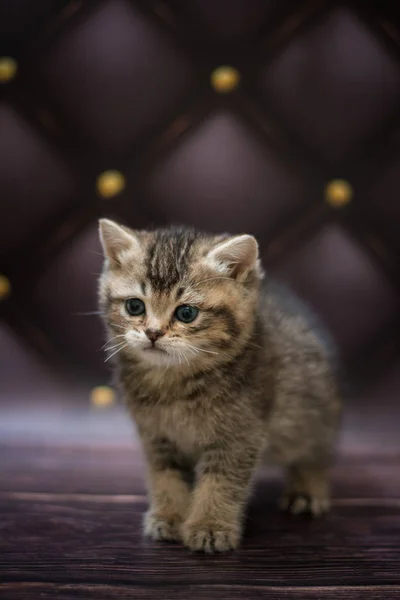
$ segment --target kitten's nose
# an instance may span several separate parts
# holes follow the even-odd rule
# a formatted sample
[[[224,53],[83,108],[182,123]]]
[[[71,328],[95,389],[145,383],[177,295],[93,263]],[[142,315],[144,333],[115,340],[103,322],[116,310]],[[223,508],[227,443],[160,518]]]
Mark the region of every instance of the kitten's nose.
[[[149,328],[145,330],[145,332],[146,336],[150,339],[153,344],[162,336],[164,335],[164,332],[160,330],[151,328]]]

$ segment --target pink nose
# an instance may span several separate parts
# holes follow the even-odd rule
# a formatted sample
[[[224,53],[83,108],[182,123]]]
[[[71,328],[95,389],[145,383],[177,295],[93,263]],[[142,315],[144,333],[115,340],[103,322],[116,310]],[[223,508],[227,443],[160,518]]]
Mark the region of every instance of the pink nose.
[[[146,335],[153,344],[161,337],[164,335],[163,331],[155,329],[149,328],[145,330],[145,333]]]

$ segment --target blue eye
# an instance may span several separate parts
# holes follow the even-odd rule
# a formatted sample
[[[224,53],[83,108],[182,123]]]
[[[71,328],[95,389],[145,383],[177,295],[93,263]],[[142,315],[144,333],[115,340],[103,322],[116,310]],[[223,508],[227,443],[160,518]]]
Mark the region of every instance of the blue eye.
[[[125,307],[127,312],[132,316],[139,316],[144,314],[145,312],[145,305],[143,301],[137,298],[131,298],[126,300],[125,301]]]
[[[180,321],[186,323],[190,323],[195,320],[199,312],[199,309],[193,306],[185,305],[181,305],[176,309],[175,314],[176,318]]]

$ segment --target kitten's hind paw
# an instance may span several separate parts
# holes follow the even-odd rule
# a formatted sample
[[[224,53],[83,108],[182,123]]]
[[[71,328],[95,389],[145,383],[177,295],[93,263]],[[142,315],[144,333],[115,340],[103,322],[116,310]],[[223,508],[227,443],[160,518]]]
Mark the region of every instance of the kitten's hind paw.
[[[315,517],[319,517],[330,511],[330,501],[329,497],[314,497],[301,493],[292,493],[290,494],[285,494],[282,498],[279,504],[279,508],[283,511],[289,512],[294,515],[309,515]]]
[[[179,527],[181,522],[176,516],[165,516],[149,511],[145,514],[144,521],[144,534],[156,541],[162,540],[167,541],[180,541]]]
[[[330,507],[330,489],[327,469],[316,466],[297,465],[288,469],[288,476],[286,488],[282,499],[280,503],[280,508],[295,515],[307,514],[316,517],[321,516],[329,511]]]

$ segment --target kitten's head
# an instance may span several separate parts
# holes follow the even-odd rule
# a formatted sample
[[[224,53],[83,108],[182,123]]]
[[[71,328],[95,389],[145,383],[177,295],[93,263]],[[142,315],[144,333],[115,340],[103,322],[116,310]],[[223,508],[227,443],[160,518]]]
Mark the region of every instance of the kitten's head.
[[[150,231],[134,231],[103,218],[100,222],[100,235],[105,257],[104,267],[99,289],[100,305],[110,332],[115,337],[110,345],[117,354],[138,360],[145,365],[198,369],[206,368],[235,356],[241,349],[253,330],[258,298],[259,281],[262,275],[258,259],[257,241],[251,235],[229,236],[209,236],[190,229],[170,229]]]

